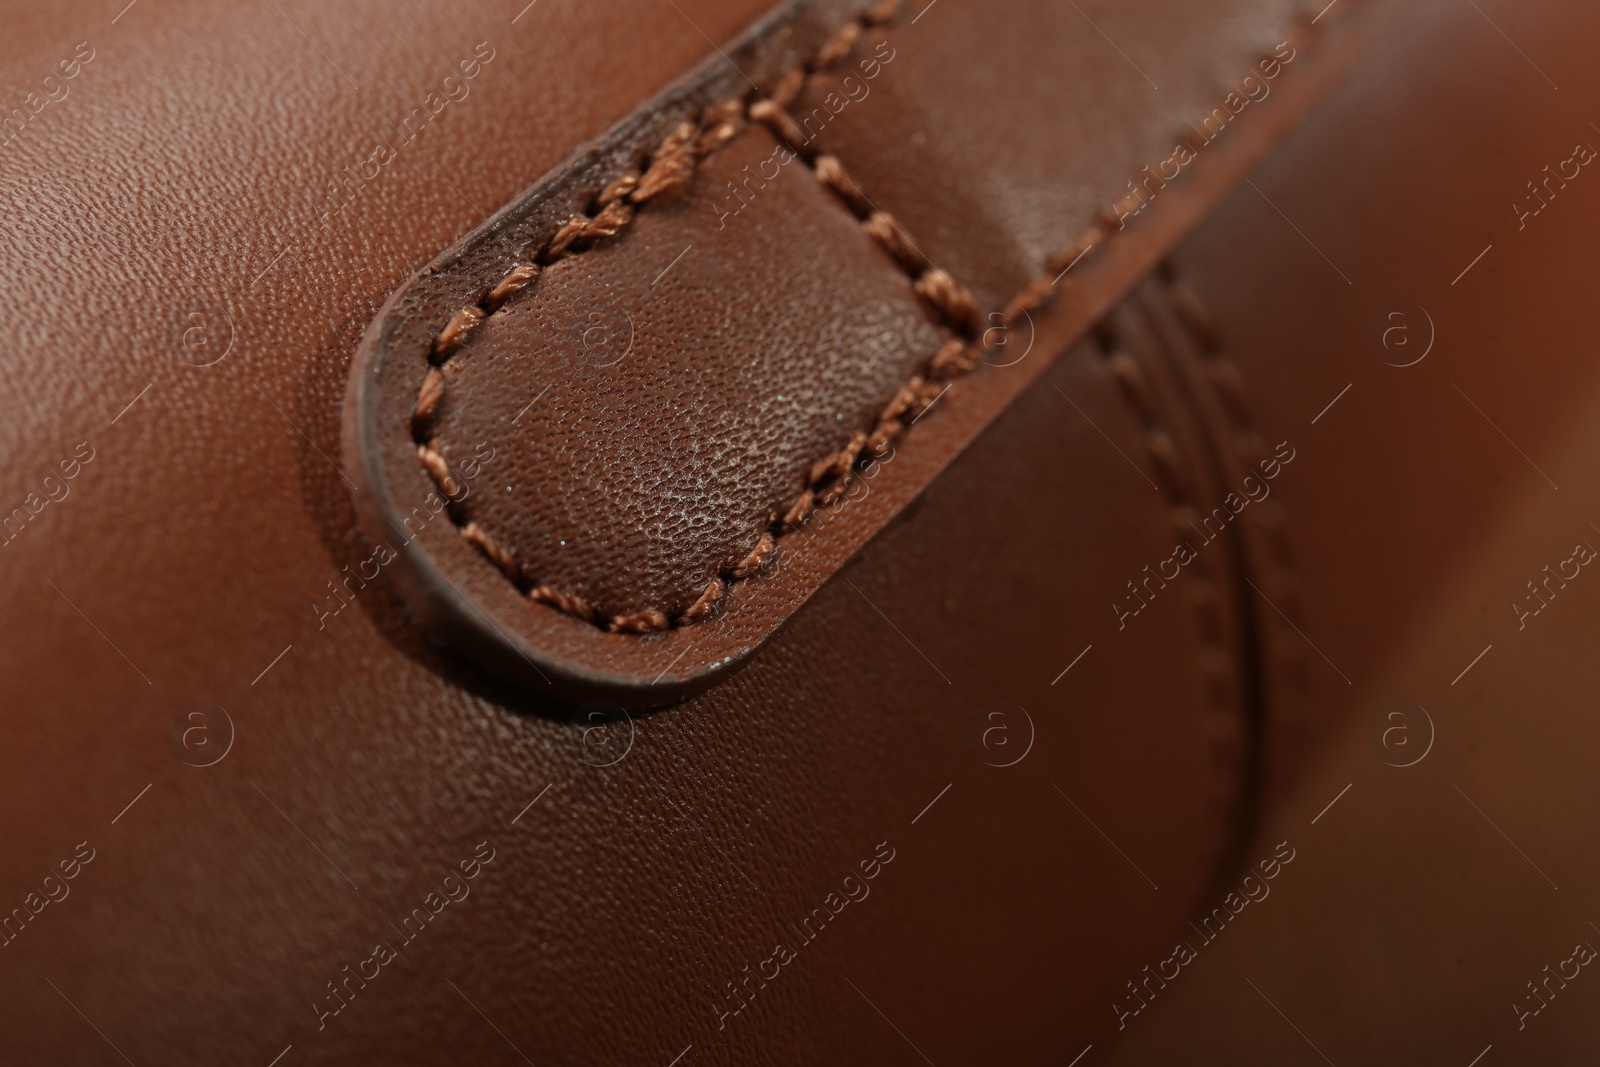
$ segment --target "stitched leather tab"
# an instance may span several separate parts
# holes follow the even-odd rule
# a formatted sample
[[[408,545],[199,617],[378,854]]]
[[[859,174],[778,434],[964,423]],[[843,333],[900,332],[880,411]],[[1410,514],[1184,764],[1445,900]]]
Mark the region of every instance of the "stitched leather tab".
[[[1029,158],[1020,180],[1065,182],[1069,195],[1027,194],[1062,210],[1030,226],[1026,212],[993,213],[1003,226],[940,225],[925,245],[883,205],[925,217],[927,176],[904,174],[907,190],[892,189],[890,154],[862,140],[875,121],[904,131],[905,94],[871,99],[871,86],[916,85],[940,49],[907,47],[910,21],[893,4],[794,3],[743,41],[537,186],[397,293],[375,322],[353,367],[345,449],[363,481],[357,496],[367,534],[399,557],[391,571],[423,626],[493,669],[563,698],[659,704],[709,684],[745,660],[876,531],[889,521],[1227,188],[1336,72],[1348,47],[1303,60],[1221,143],[1193,142],[1194,164],[1144,212],[1105,185],[1106,161],[1078,167],[1048,131],[1009,147]],[[1218,58],[1168,64],[1177,94],[1127,106],[1113,156],[1138,178],[1133,162],[1171,154],[1170,100],[1225,99],[1233,87],[1211,85]],[[1281,15],[1279,0],[1235,0],[1223,6],[1257,21],[1212,43],[1237,45],[1236,70],[1258,78],[1259,46]],[[1281,28],[1294,49],[1312,51],[1305,21]],[[935,93],[927,106],[961,119],[958,94]],[[1152,34],[1149,51],[1177,53],[1173,35]],[[971,287],[940,264],[978,265]],[[1025,249],[1053,240],[1063,246],[1033,262]],[[1053,33],[1072,49],[1091,45],[1060,26]],[[854,153],[873,177],[866,188],[851,173]],[[1049,75],[1074,88],[1070,63]],[[982,194],[972,187],[942,195],[970,201]],[[1010,34],[1028,34],[1022,13]]]
[[[704,195],[772,156],[779,144],[759,127],[701,161],[691,190],[668,205],[642,201],[624,234],[562,257],[480,323],[432,376],[440,393],[414,435],[448,460],[465,445],[488,440],[502,457],[499,483],[461,503],[460,511],[515,582],[609,630],[642,633],[693,624],[718,607],[726,586],[759,572],[818,459],[837,451],[891,399],[943,337],[894,266],[869,243],[802,166],[783,167],[760,191],[764,209],[785,217],[783,229],[707,230],[711,207]],[[816,294],[828,303],[788,299],[797,290]],[[828,283],[851,278],[848,292]]]

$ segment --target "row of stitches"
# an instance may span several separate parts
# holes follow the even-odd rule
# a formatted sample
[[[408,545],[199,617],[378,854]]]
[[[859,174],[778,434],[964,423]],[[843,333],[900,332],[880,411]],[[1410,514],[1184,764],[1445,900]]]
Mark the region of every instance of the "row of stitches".
[[[1186,522],[1199,518],[1192,501],[1195,496],[1195,472],[1165,422],[1144,366],[1134,353],[1157,342],[1151,337],[1125,336],[1116,323],[1115,314],[1102,321],[1093,341],[1125,402],[1138,420],[1141,440],[1174,530],[1184,535]],[[1209,801],[1220,814],[1229,802],[1228,791],[1220,784],[1235,781],[1242,750],[1235,696],[1235,676],[1219,604],[1217,577],[1206,559],[1197,555],[1192,562],[1188,591],[1199,641],[1196,657],[1209,710],[1206,726],[1213,761],[1221,773],[1212,777]],[[1154,363],[1154,353],[1145,352],[1145,358]]]
[[[974,342],[976,309],[968,289],[930,262],[898,222],[871,202],[835,156],[817,151],[786,110],[803,91],[809,75],[832,67],[851,53],[867,30],[892,20],[902,0],[885,0],[831,36],[810,61],[779,80],[769,95],[747,104],[740,98],[709,108],[699,124],[679,123],[641,167],[616,178],[596,197],[590,212],[572,216],[530,262],[517,265],[476,303],[459,309],[434,340],[411,426],[420,461],[434,483],[450,497],[458,490],[431,429],[453,368],[450,360],[474,328],[538,278],[541,268],[622,232],[647,202],[682,195],[701,161],[737,137],[749,118],[766,126],[809,166],[819,181],[857,218],[862,229],[907,275],[915,291],[952,335],[880,411],[870,429],[856,431],[842,448],[811,465],[802,489],[787,507],[770,516],[749,553],[724,565],[692,604],[675,616],[658,608],[609,616],[582,597],[533,581],[519,561],[479,524],[452,507],[459,533],[533,600],[616,633],[648,634],[710,618],[733,584],[758,574],[777,552],[779,539],[801,526],[814,511],[840,499],[862,467],[883,455],[952,380],[976,368],[983,352]],[[1030,281],[1001,311],[1001,322],[1008,326],[1050,301],[1063,274],[1118,231],[1115,209],[1102,213],[1074,243],[1047,262],[1047,272]],[[1290,33],[1297,46],[1310,34],[1311,23],[1303,22]]]

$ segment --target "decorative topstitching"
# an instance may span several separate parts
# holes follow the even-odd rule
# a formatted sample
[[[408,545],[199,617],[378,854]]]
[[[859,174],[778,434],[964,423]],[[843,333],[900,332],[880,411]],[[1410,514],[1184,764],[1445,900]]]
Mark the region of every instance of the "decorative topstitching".
[[[978,314],[967,287],[928,261],[902,226],[868,199],[837,157],[816,151],[788,111],[812,75],[831,68],[850,55],[867,30],[891,23],[903,0],[884,0],[845,24],[762,98],[751,92],[706,109],[697,123],[683,122],[671,130],[647,160],[608,183],[586,212],[570,217],[538,252],[484,289],[481,299],[457,310],[434,339],[410,426],[420,462],[430,478],[446,496],[455,496],[456,484],[432,434],[434,418],[454,369],[450,360],[474,329],[516,295],[536,283],[543,268],[623,233],[637,214],[654,199],[689,185],[700,162],[734,141],[752,121],[767,128],[800,159],[907,276],[913,289],[951,335],[863,429],[855,431],[843,447],[814,461],[793,500],[763,521],[747,554],[724,564],[693,603],[679,612],[661,607],[610,615],[581,596],[543,584],[479,522],[450,513],[461,535],[533,600],[618,634],[647,634],[692,625],[712,616],[734,585],[760,573],[780,549],[782,539],[803,524],[815,509],[837,502],[863,468],[883,455],[952,381],[974,370],[984,353],[975,329]],[[1002,325],[1009,326],[1051,300],[1061,275],[1110,238],[1131,206],[1117,200],[1000,311]],[[1303,16],[1287,40],[1301,46],[1316,27]],[[1192,127],[1178,133],[1179,142],[1191,143],[1199,136]]]

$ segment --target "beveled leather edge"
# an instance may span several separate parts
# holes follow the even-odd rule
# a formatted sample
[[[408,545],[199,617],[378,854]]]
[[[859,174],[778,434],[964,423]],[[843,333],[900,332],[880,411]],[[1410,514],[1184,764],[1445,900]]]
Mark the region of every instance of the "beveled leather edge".
[[[426,631],[492,670],[562,700],[610,700],[628,706],[662,705],[705,688],[738,667],[780,630],[784,621],[909,502],[1062,352],[1143,277],[1337,79],[1361,47],[1361,34],[1345,19],[1316,21],[1307,11],[1292,32],[1301,46],[1314,26],[1321,38],[1274,93],[1277,105],[1262,106],[1234,136],[1215,146],[1124,235],[1101,223],[1060,256],[1008,309],[1011,318],[1030,325],[1040,358],[952,381],[945,404],[897,444],[894,476],[874,484],[874,493],[831,516],[825,533],[803,527],[786,547],[782,581],[760,576],[727,593],[725,610],[694,627],[641,635],[605,633],[586,622],[528,601],[448,524],[431,524],[399,547],[393,573],[405,601]],[[727,59],[715,57],[551,174],[403,286],[381,309],[352,363],[343,451],[365,488],[354,493],[364,532],[378,540],[401,528],[402,496],[415,503],[433,491],[401,420],[385,420],[379,379],[392,366],[420,388],[433,340],[460,309],[481,301],[487,286],[529,255],[673,128],[743,89],[745,72],[764,84],[774,80],[838,29],[837,18],[858,18],[865,5],[826,0],[799,0],[750,29]],[[473,575],[477,595],[469,595],[449,574]]]
[[[585,207],[585,201],[674,127],[741,91],[749,78],[766,85],[799,66],[844,23],[869,11],[879,0],[790,0],[751,26],[735,44],[706,59],[655,98],[583,148],[406,281],[380,308],[351,361],[340,445],[348,469],[361,473],[352,494],[363,533],[382,544],[391,532],[401,534],[390,571],[411,614],[427,633],[491,670],[538,693],[572,701],[602,699],[633,707],[666,704],[700,690],[726,675],[766,642],[734,642],[722,656],[689,669],[682,649],[652,653],[653,638],[628,638],[645,647],[620,671],[595,665],[592,657],[565,657],[538,651],[507,620],[522,604],[484,604],[466,593],[438,564],[446,559],[459,571],[477,568],[483,558],[463,559],[460,537],[440,538],[438,524],[430,524],[419,537],[405,538],[406,503],[417,507],[435,488],[421,474],[414,449],[400,446],[412,458],[396,462],[396,425],[383,425],[377,383],[391,355],[405,349],[426,351],[437,331],[418,330],[418,323],[447,322],[456,311],[481,299],[481,276],[501,278]],[[585,624],[550,611],[552,628],[570,638],[606,637]]]

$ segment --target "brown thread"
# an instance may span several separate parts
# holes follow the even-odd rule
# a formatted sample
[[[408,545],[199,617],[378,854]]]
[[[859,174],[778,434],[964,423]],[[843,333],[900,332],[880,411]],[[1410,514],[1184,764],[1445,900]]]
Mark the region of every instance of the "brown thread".
[[[454,499],[459,492],[459,487],[455,481],[442,454],[429,445],[418,445],[418,453],[422,464],[439,488],[443,491],[447,498]]]
[[[697,621],[709,614],[726,590],[726,583],[722,578],[718,577],[713,579],[701,596],[683,614],[683,619],[689,622]]]
[[[534,601],[545,604],[563,612],[589,622],[596,622],[598,614],[594,608],[581,598],[574,595],[567,594],[548,586],[538,586],[529,591],[528,596]]]
[[[540,269],[534,264],[522,264],[515,268],[490,291],[485,302],[491,312],[498,309],[501,305],[536,279]]]
[[[1242,465],[1250,471],[1268,458],[1267,446],[1255,426],[1242,374],[1223,347],[1203,303],[1168,267],[1156,273],[1168,296],[1167,303],[1194,340],[1202,365],[1234,429],[1233,447]],[[1294,557],[1288,537],[1287,521],[1283,504],[1275,499],[1271,507],[1265,505],[1255,520],[1269,549],[1264,563],[1276,571],[1278,579],[1274,603],[1295,627],[1302,622]],[[1272,650],[1284,664],[1290,685],[1299,691],[1305,688],[1304,649],[1296,642],[1273,641]]]
[[[487,316],[480,306],[470,306],[461,309],[456,313],[433,343],[431,355],[435,365],[443,363],[457,350],[468,333]]]
[[[1161,417],[1161,407],[1149,383],[1144,367],[1131,351],[1137,344],[1125,345],[1110,316],[1095,330],[1095,343],[1125,402],[1140,424],[1140,433],[1170,520],[1181,543],[1186,543],[1191,533],[1191,523],[1199,522],[1199,515],[1185,487],[1189,477],[1183,456]],[[1234,747],[1226,744],[1234,730],[1238,676],[1228,644],[1217,592],[1217,579],[1210,561],[1198,552],[1183,568],[1199,638],[1198,661],[1207,704],[1217,713],[1206,723],[1214,736],[1213,759],[1228,760]],[[1160,345],[1159,335],[1151,337],[1151,344]],[[1189,320],[1179,315],[1179,320],[1187,329]],[[1157,570],[1158,580],[1167,583]]]
[[[776,539],[770,531],[763,531],[757,544],[743,560],[729,569],[728,573],[731,580],[743,580],[759,572],[776,550]]]
[[[413,418],[413,428],[420,431],[425,428],[430,422],[444,393],[445,385],[445,376],[443,371],[438,368],[430,368],[425,378]]]
[[[518,566],[506,550],[495,541],[474,521],[468,521],[459,529],[462,537],[481,551],[503,571],[509,575],[518,571]]]
[[[858,44],[865,29],[888,23],[904,0],[881,0],[872,9],[850,21],[820,47],[810,61],[781,78],[768,97],[748,103],[736,98],[708,109],[697,124],[681,122],[668,133],[641,174],[630,172],[612,181],[595,200],[593,213],[575,215],[561,226],[531,263],[519,263],[476,303],[458,310],[434,340],[411,426],[422,465],[436,485],[453,498],[457,484],[431,435],[432,421],[444,396],[451,358],[478,324],[538,278],[541,267],[623,232],[641,207],[655,198],[682,195],[701,160],[736,138],[747,118],[764,124],[811,168],[820,183],[860,221],[862,229],[909,276],[914,290],[953,334],[880,412],[870,431],[854,433],[845,447],[813,463],[805,486],[785,511],[775,513],[744,560],[725,565],[677,621],[658,608],[606,617],[584,599],[541,584],[527,589],[528,598],[617,633],[647,634],[711,618],[733,584],[758,574],[778,551],[778,539],[803,524],[813,511],[843,496],[860,467],[880,457],[949,386],[939,384],[972,371],[982,354],[975,344],[976,304],[967,288],[930,262],[894,218],[874,207],[836,157],[809,150],[809,139],[786,110],[803,91],[808,75],[836,64]],[[1008,325],[1050,300],[1060,275],[1114,235],[1120,215],[1103,211],[1069,248],[1047,261],[1047,272],[1030,281],[1003,309],[1002,323]],[[459,533],[520,588],[527,586],[522,567],[509,552],[475,522],[457,522]],[[1287,36],[1296,47],[1302,47],[1313,28],[1303,15]],[[1162,467],[1170,444],[1146,439],[1152,455]]]
[[[809,66],[810,70],[814,72],[829,68],[846,56],[859,40],[863,31],[862,21],[858,19],[848,23],[843,27],[821,47]]]
[[[1268,452],[1255,426],[1242,375],[1224,347],[1204,305],[1167,262],[1158,266],[1151,277],[1162,303],[1193,345],[1194,359],[1223,412],[1225,423],[1214,436],[1219,447],[1234,449],[1234,459],[1248,471]],[[1253,520],[1246,518],[1236,534],[1240,541],[1242,576],[1247,578],[1252,563],[1261,563],[1263,581],[1278,597],[1273,602],[1296,629],[1300,614],[1293,560],[1282,503],[1276,499],[1260,504]],[[1232,735],[1227,666],[1219,635],[1214,649],[1202,647],[1201,656],[1207,695],[1221,713],[1211,718],[1214,742],[1220,746]],[[1281,624],[1273,640],[1256,625],[1255,648],[1281,662],[1290,693],[1303,694],[1306,688],[1304,651],[1299,642],[1284,640]],[[1255,695],[1264,716],[1249,727],[1257,732],[1268,729],[1273,720],[1291,732],[1291,745],[1304,746],[1306,722],[1298,718],[1284,719],[1271,713],[1274,704],[1263,691]],[[1259,798],[1274,765],[1257,750],[1255,755],[1245,754],[1246,766],[1255,763],[1254,771],[1247,776],[1246,805],[1251,794]],[[1201,518],[1187,505],[1173,515],[1188,537],[1188,524]],[[1260,553],[1250,552],[1250,523],[1260,531],[1266,549]],[[1125,389],[1137,391],[1143,387],[1113,367]],[[1234,753],[1231,745],[1214,749],[1214,758],[1228,762]],[[1282,582],[1274,583],[1264,574],[1273,572]],[[1261,683],[1261,670],[1256,666],[1253,676]],[[1242,667],[1240,680],[1252,676]],[[1256,746],[1267,743],[1256,733]]]

